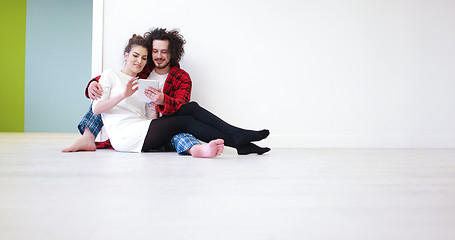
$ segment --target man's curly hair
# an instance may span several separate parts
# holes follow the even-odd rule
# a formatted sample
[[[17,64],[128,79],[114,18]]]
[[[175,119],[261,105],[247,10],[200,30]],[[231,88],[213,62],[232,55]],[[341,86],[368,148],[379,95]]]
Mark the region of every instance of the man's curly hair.
[[[144,37],[148,44],[149,53],[152,53],[152,45],[154,40],[169,40],[169,51],[171,55],[170,62],[170,67],[178,66],[181,59],[184,54],[184,48],[183,46],[186,42],[183,37],[179,32],[179,30],[175,29],[169,31],[165,28],[155,28],[150,31],[145,33]],[[154,64],[151,58],[152,58],[151,54],[149,54],[149,61],[153,66]]]

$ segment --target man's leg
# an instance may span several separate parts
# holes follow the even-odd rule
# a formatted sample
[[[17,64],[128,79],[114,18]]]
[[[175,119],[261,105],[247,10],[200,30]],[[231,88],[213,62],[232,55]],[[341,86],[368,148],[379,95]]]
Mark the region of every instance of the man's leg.
[[[92,105],[91,103],[88,111],[81,120],[82,121],[78,124],[78,128],[81,134],[84,134],[86,128],[88,128],[95,138],[99,133],[104,125],[102,121],[101,114],[95,115],[92,110]]]
[[[98,134],[103,126],[103,121],[102,123],[101,115],[95,115],[92,110],[92,104],[90,104],[89,110],[84,116],[78,126],[79,131],[82,135],[78,140],[69,147],[61,151],[65,152],[88,151],[96,151],[95,139]]]
[[[223,152],[224,148],[224,140],[220,139],[213,140],[208,143],[202,143],[198,140],[192,135],[187,133],[181,133],[174,136],[171,140],[171,144],[176,150],[178,154],[188,154],[194,157],[201,158],[209,158],[219,156]]]

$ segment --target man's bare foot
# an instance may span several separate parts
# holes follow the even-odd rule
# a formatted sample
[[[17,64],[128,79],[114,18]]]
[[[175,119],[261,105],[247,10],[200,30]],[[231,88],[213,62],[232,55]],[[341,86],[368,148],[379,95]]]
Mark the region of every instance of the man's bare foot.
[[[67,148],[62,150],[62,152],[67,152],[86,151],[96,151],[95,138],[95,136],[86,128],[82,136],[78,139],[71,146]]]
[[[81,137],[74,143],[69,147],[65,149],[62,150],[62,152],[68,152],[85,151],[96,151],[96,146],[94,141],[91,141],[83,137]]]
[[[224,148],[224,140],[222,139],[217,139],[203,144],[195,145],[188,150],[188,151],[193,157],[200,158],[210,158],[218,156],[223,152]]]

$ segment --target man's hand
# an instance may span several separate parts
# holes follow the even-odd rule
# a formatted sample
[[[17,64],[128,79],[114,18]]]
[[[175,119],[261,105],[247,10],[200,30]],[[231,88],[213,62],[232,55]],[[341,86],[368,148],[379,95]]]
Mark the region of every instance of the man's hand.
[[[145,90],[145,95],[149,98],[150,98],[152,103],[159,105],[164,105],[164,93],[151,87],[150,87]]]
[[[102,95],[103,90],[102,89],[101,84],[95,81],[92,81],[89,86],[88,89],[88,95],[91,100],[98,100]]]

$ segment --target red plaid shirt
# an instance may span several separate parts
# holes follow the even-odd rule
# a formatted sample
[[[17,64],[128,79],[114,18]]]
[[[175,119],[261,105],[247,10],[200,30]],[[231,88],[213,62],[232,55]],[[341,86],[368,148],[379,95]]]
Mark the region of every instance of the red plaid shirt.
[[[188,73],[176,66],[171,68],[163,88],[164,98],[165,104],[159,106],[159,110],[161,114],[166,115],[171,115],[175,113],[182,105],[189,102],[191,96],[192,82],[190,77]],[[144,69],[137,75],[142,79],[146,79],[150,74],[153,70],[153,66],[147,63]],[[88,87],[92,81],[99,81],[100,75],[90,80],[86,88],[85,94],[88,99]]]

